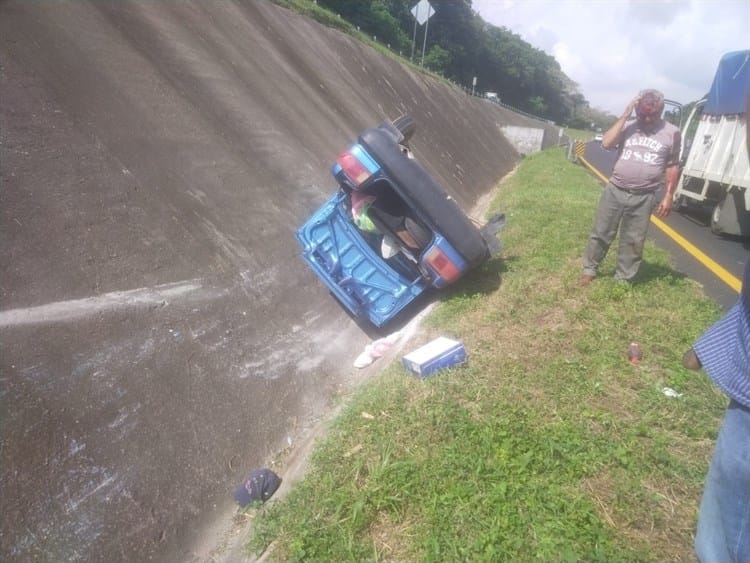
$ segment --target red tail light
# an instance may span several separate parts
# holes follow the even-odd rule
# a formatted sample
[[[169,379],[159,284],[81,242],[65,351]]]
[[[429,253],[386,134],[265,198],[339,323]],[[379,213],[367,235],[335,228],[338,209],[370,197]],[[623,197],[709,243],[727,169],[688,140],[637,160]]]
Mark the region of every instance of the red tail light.
[[[439,247],[434,246],[424,258],[426,264],[427,264],[441,276],[447,283],[451,283],[460,277],[461,272],[455,264],[441,251]]]
[[[345,152],[338,157],[337,162],[339,164],[346,175],[351,181],[356,188],[367,180],[372,174],[360,161],[357,157],[350,152]]]

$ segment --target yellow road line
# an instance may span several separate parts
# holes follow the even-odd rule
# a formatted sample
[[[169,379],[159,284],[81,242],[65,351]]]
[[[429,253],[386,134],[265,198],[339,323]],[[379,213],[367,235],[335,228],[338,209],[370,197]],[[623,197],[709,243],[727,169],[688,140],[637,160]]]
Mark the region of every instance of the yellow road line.
[[[664,232],[668,236],[705,267],[725,283],[733,290],[739,293],[741,290],[741,281],[713,260],[682,236],[658,218],[652,215],[651,222]],[[590,163],[582,157],[578,157],[596,176],[606,183],[609,180]]]
[[[607,183],[608,182],[608,178],[603,175],[603,174],[584,158],[580,156],[577,158],[584,163],[587,167],[605,183]]]
[[[670,237],[679,245],[735,291],[739,293],[741,290],[741,281],[717,263],[658,218],[652,215],[650,220],[667,235]]]

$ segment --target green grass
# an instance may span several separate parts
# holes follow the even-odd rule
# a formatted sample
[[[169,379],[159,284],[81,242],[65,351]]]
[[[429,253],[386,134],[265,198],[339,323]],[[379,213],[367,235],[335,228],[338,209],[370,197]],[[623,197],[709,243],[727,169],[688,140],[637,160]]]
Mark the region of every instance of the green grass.
[[[557,560],[683,560],[692,558],[692,532],[714,436],[727,401],[704,374],[683,370],[679,357],[720,312],[695,284],[673,269],[668,255],[648,242],[639,281],[631,285],[614,283],[612,257],[603,263],[602,276],[586,289],[577,287],[582,251],[601,188],[582,168],[568,162],[561,148],[527,156],[515,174],[502,184],[492,207],[507,213],[503,253],[445,293],[409,349],[442,334],[462,340],[469,354],[468,365],[419,380],[394,362],[351,397],[316,449],[306,477],[282,500],[262,508],[255,518],[249,551],[259,554],[273,542],[270,559],[287,561],[416,560],[436,561]],[[639,366],[629,365],[625,355],[631,340],[641,343],[643,357]],[[666,385],[684,394],[678,399],[667,398],[661,391]]]
[[[278,5],[293,10],[322,24],[344,32],[360,39],[366,39],[365,35],[357,31],[355,27],[347,21],[323,7],[318,6],[317,3],[311,0],[271,0]]]
[[[575,140],[588,141],[592,140],[595,134],[595,133],[589,130],[581,130],[569,128],[565,128],[565,133],[568,137]]]

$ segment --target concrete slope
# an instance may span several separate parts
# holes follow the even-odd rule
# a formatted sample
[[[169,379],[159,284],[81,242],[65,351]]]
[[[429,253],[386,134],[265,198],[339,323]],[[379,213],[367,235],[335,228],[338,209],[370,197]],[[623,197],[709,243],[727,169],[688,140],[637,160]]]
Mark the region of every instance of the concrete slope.
[[[186,559],[193,536],[231,507],[231,491],[244,475],[296,441],[327,412],[340,389],[353,383],[351,363],[369,338],[345,315],[300,260],[293,229],[333,191],[329,165],[361,129],[402,113],[412,114],[420,124],[413,145],[416,155],[467,209],[513,167],[518,156],[499,131],[505,125],[542,125],[411,70],[344,35],[261,0],[201,2],[4,0],[0,5],[0,368],[2,406],[0,559],[17,561]]]

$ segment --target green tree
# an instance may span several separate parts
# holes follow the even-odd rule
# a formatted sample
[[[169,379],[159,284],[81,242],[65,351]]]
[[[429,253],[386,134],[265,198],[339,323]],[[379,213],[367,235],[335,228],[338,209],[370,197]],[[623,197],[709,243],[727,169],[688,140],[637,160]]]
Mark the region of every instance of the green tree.
[[[575,83],[567,77],[554,57],[532,46],[510,30],[487,23],[473,10],[471,0],[429,0],[435,11],[428,24],[416,27],[415,60],[420,61],[425,30],[427,32],[425,66],[468,88],[474,77],[478,78],[479,92],[496,91],[505,103],[517,108],[566,125],[606,121],[610,117],[603,112],[591,109]],[[390,44],[392,49],[406,55],[411,52],[414,38],[415,21],[410,11],[417,0],[318,0],[318,4],[338,14],[365,33],[377,37],[379,42]]]
[[[433,45],[425,56],[424,62],[424,66],[434,71],[445,74],[446,70],[450,65],[452,57],[449,51],[437,45]]]
[[[391,45],[392,50],[404,52],[411,47],[411,42],[405,31],[404,25],[411,16],[404,0],[379,0],[361,1],[339,0],[318,0],[318,4],[337,14],[358,28],[367,35],[376,37],[378,42]]]
[[[543,115],[547,113],[548,109],[547,105],[543,97],[539,96],[533,96],[529,101],[529,107],[532,112],[538,115]]]

